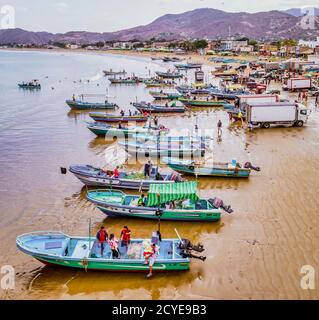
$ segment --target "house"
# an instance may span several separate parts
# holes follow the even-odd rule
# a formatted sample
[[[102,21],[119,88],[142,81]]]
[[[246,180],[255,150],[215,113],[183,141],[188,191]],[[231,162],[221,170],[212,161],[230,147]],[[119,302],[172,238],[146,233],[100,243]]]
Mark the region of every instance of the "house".
[[[232,38],[228,38],[228,39],[220,41],[219,50],[222,51],[239,51],[241,47],[245,47],[248,46],[248,41],[246,40],[236,40]]]
[[[299,40],[298,45],[301,46],[306,46],[312,48],[316,48],[314,47],[319,46],[319,37],[317,37],[316,40],[312,41],[306,40]]]

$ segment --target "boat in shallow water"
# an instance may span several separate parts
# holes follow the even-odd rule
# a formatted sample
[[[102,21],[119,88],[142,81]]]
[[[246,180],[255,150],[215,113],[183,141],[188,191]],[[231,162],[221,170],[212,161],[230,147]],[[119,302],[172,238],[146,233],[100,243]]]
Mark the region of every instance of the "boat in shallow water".
[[[176,183],[182,181],[181,176],[177,173],[173,172],[169,174],[163,174],[159,173],[159,169],[160,168],[153,166],[150,175],[147,179],[142,172],[131,172],[119,171],[119,177],[115,178],[112,170],[106,170],[88,165],[70,165],[69,171],[75,175],[83,184],[90,186],[94,186],[105,187],[112,186],[112,188],[144,190],[148,190],[151,184],[167,184]],[[159,176],[157,176],[158,172]]]
[[[177,106],[176,104],[156,105],[144,102],[137,102],[131,104],[138,110],[143,113],[145,112],[152,113],[184,113],[186,110],[185,106]]]
[[[66,102],[71,109],[85,110],[94,109],[108,109],[112,110],[113,109],[118,108],[118,105],[114,103],[106,102],[108,101],[102,102],[87,102],[79,100],[66,100]]]
[[[260,171],[259,167],[254,167],[248,162],[242,166],[234,160],[230,163],[218,163],[218,162],[211,164],[193,161],[194,160],[183,160],[171,158],[162,158],[162,161],[168,165],[172,169],[182,173],[189,174],[197,176],[210,176],[219,177],[242,178],[248,178],[252,170]]]
[[[87,128],[94,133],[99,136],[103,136],[115,138],[134,138],[138,136],[155,136],[159,134],[165,134],[170,130],[161,125],[157,127],[143,126],[145,127],[139,126],[132,126],[124,127],[120,128],[112,126],[104,122],[94,122],[92,123],[88,123]]]
[[[190,258],[197,258],[205,261],[205,257],[192,255],[192,251],[201,252],[205,249],[200,245],[192,246],[187,239],[159,239],[153,235],[151,239],[132,239],[128,246],[121,242],[118,247],[119,257],[113,257],[112,251],[108,242],[104,242],[102,251],[101,243],[91,236],[87,237],[69,236],[59,232],[35,232],[21,235],[16,238],[16,244],[19,250],[45,264],[54,265],[64,267],[82,269],[86,271],[91,270],[133,272],[149,272],[149,267],[145,260],[144,253],[149,252],[151,243],[157,244],[158,251],[153,268],[153,272],[166,271],[177,271],[188,270],[190,267]]]
[[[87,193],[87,199],[96,205],[101,211],[109,216],[116,217],[129,217],[151,219],[191,221],[214,222],[219,221],[221,216],[221,209],[225,209],[229,213],[233,212],[230,206],[225,206],[220,199],[200,199],[196,193],[197,187],[197,182],[182,182],[180,183],[165,185],[159,185],[151,184],[146,201],[143,205],[139,205],[140,195],[129,195],[120,191],[104,190],[92,190]]]
[[[182,97],[178,92],[173,92],[153,91],[149,91],[149,94],[156,100],[175,100]]]
[[[115,115],[102,112],[90,112],[89,115],[92,119],[96,121],[109,122],[120,122],[124,123],[131,122],[146,122],[148,118],[142,114],[121,116],[122,115]]]
[[[182,78],[183,76],[182,74],[175,72],[156,72],[157,76],[162,78],[173,79]]]
[[[225,101],[218,101],[210,99],[203,100],[191,98],[179,98],[178,100],[188,107],[223,107],[223,106],[228,103]]]

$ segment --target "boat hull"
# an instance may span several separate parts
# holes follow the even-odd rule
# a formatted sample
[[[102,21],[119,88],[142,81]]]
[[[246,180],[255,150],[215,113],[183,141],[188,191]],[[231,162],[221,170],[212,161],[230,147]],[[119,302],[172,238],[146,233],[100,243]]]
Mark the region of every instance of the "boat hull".
[[[84,110],[88,110],[92,109],[95,110],[99,109],[106,110],[106,109],[111,110],[115,109],[117,106],[116,104],[112,103],[92,103],[69,100],[66,100],[66,102],[71,109]]]
[[[192,166],[174,164],[168,163],[168,166],[174,170],[183,173],[196,176],[205,176],[220,177],[241,178],[248,178],[250,174],[250,170],[246,169],[239,168],[237,169],[227,169],[213,168],[215,167],[209,168],[195,168]]]
[[[157,214],[157,208],[137,207],[121,206],[109,204],[102,204],[97,202],[91,201],[96,204],[98,209],[108,216],[111,217],[141,218],[143,219],[158,220],[159,218]],[[220,212],[213,212],[210,210],[168,210],[164,209],[160,217],[161,220],[174,221],[181,221],[204,222],[218,222],[220,219]]]

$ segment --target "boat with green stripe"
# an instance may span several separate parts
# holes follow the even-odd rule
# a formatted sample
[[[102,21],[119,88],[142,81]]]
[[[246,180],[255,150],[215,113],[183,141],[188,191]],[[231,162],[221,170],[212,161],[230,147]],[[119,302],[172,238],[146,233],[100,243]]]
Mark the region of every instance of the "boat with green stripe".
[[[252,166],[250,162],[246,162],[243,166],[235,160],[229,163],[213,162],[215,163],[204,163],[201,161],[196,161],[188,159],[183,159],[163,157],[162,160],[165,163],[172,169],[179,172],[196,176],[208,176],[219,177],[242,178],[248,178],[251,172],[251,170],[260,171],[260,168]]]
[[[129,217],[136,218],[170,220],[212,222],[220,221],[222,208],[231,214],[232,210],[229,206],[224,206],[223,202],[218,198],[210,199],[200,199],[196,193],[197,182],[183,182],[178,184],[162,185],[151,184],[148,193],[147,199],[142,205],[140,202],[141,196],[137,195],[128,195],[121,191],[105,190],[92,190],[87,193],[87,199],[96,205],[101,211],[109,216],[116,217]]]
[[[226,101],[218,101],[210,99],[203,100],[192,98],[180,98],[177,100],[181,102],[187,107],[222,107],[226,104],[228,104],[228,102]]]
[[[74,237],[66,235],[60,232],[35,232],[26,234],[17,237],[16,242],[18,249],[45,264],[54,265],[62,267],[74,268],[87,270],[115,271],[126,272],[149,272],[149,265],[145,263],[144,252],[148,251],[151,243],[157,243],[158,251],[153,268],[153,272],[166,271],[181,271],[190,269],[190,257],[194,257],[189,248],[188,240],[184,239],[157,239],[152,236],[152,239],[132,239],[130,244],[126,245],[120,242],[118,247],[119,257],[113,257],[112,251],[107,241],[103,243],[103,250],[100,242],[93,237]],[[196,257],[200,259],[205,260],[205,257]]]

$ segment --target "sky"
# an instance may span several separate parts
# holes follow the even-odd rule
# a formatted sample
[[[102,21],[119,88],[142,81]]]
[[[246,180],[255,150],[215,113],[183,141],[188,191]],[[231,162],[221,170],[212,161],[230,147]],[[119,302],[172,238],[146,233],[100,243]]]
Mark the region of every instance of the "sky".
[[[248,0],[45,0],[0,0],[0,21],[5,14],[1,13],[1,8],[5,5],[11,5],[15,10],[15,27],[25,29],[31,31],[46,31],[55,33],[73,31],[110,32],[146,24],[167,13],[180,13],[198,8],[213,8],[231,12],[245,11],[246,12],[254,12],[274,10],[283,10],[295,7],[310,6],[319,6],[319,0],[268,0],[264,1]]]

